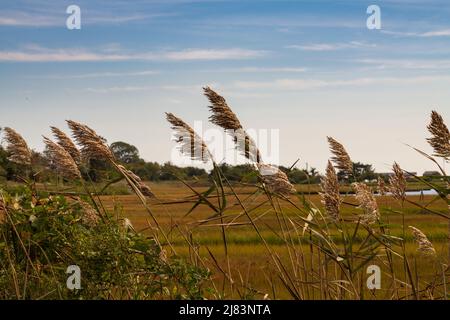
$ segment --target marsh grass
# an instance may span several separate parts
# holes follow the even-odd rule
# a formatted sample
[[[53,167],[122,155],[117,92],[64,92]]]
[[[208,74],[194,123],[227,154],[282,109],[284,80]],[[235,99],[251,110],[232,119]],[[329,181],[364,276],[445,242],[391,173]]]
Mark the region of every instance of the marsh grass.
[[[442,253],[448,246],[448,235],[441,227],[437,233],[434,222],[447,223],[450,218],[448,177],[435,158],[416,150],[438,166],[446,180],[438,184],[416,177],[418,184],[436,190],[437,196],[416,198],[405,196],[408,186],[403,169],[395,162],[389,185],[378,184],[378,190],[391,192],[392,196],[374,196],[374,188],[354,177],[351,158],[343,144],[328,136],[332,156],[317,196],[293,187],[285,174],[276,167],[264,163],[258,148],[224,98],[210,88],[205,88],[204,92],[210,102],[210,121],[231,133],[238,149],[253,166],[258,179],[255,184],[231,184],[223,173],[204,142],[185,121],[168,112],[167,118],[183,153],[195,160],[213,163],[210,183],[201,189],[192,181],[179,180],[179,184],[190,193],[180,196],[170,188],[166,193],[171,199],[164,199],[139,177],[116,160],[105,139],[88,126],[74,121],[68,121],[74,142],[60,130],[53,129],[57,143],[44,139],[50,149],[53,161],[62,173],[73,178],[74,192],[57,191],[45,192],[29,180],[17,197],[2,190],[1,216],[1,296],[8,298],[59,298],[154,299],[158,298],[269,299],[448,299],[449,261]],[[91,181],[86,171],[86,163],[90,158],[108,162],[122,178],[108,182],[101,189]],[[448,159],[448,131],[441,116],[433,112],[429,130],[432,136],[429,141],[438,157]],[[64,266],[70,262],[80,264],[87,272],[90,283],[75,296],[64,288]],[[8,150],[13,158],[32,168],[25,140],[11,128],[7,133]],[[383,282],[382,290],[369,290],[366,285],[368,265],[380,265]],[[133,196],[102,196],[103,191],[119,182],[126,184]],[[338,180],[336,170],[343,170],[353,184],[345,186]],[[128,212],[130,198],[141,207]],[[411,219],[407,216],[420,210],[420,214]],[[140,220],[138,224],[131,222],[133,215]],[[420,223],[420,231],[414,222]]]

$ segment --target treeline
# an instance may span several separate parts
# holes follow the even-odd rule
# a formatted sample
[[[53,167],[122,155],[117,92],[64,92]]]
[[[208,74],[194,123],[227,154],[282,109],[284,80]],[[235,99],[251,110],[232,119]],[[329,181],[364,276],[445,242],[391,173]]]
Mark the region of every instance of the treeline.
[[[180,167],[168,162],[162,164],[155,162],[148,162],[142,159],[139,154],[139,150],[134,146],[124,142],[113,142],[110,147],[116,159],[144,180],[151,181],[192,180],[210,180],[210,173],[204,169],[196,167]],[[33,151],[33,171],[28,167],[17,164],[9,160],[7,151],[0,144],[0,180],[5,180],[20,181],[33,175],[33,180],[40,182],[44,182],[55,181],[58,177],[58,173],[52,164],[47,150],[40,152]],[[118,178],[117,173],[107,162],[95,160],[89,160],[85,165],[82,174],[88,179],[97,182],[111,180]],[[223,173],[229,181],[238,182],[255,182],[258,178],[255,168],[249,164],[235,165],[221,164],[220,166]],[[319,183],[320,177],[316,169],[312,168],[308,170],[295,168],[289,168],[281,166],[280,169],[287,174],[292,183],[298,184],[305,183]]]
[[[202,180],[206,181],[210,179],[210,173],[204,169],[196,167],[180,167],[167,162],[162,164],[155,162],[147,162],[140,157],[138,149],[134,146],[124,142],[119,141],[111,144],[110,147],[116,159],[144,180],[151,181],[192,180]],[[0,179],[7,180],[20,180],[25,177],[29,177],[33,174],[33,180],[40,182],[46,182],[58,179],[58,173],[52,164],[47,149],[40,153],[33,150],[33,172],[28,168],[14,163],[8,160],[8,153],[0,144]],[[84,178],[97,182],[112,180],[118,178],[117,172],[107,162],[95,160],[89,160],[85,165],[85,170],[81,173],[85,176]],[[233,165],[221,164],[220,166],[223,173],[229,181],[254,183],[258,178],[255,168],[250,164]],[[296,167],[291,168],[280,166],[280,170],[286,173],[291,183],[296,184],[315,184],[320,182],[321,176],[315,168],[304,169],[300,169]],[[378,178],[371,165],[359,163],[354,163],[354,174],[360,180],[373,180]],[[337,173],[341,181],[346,180],[346,176],[342,173]]]

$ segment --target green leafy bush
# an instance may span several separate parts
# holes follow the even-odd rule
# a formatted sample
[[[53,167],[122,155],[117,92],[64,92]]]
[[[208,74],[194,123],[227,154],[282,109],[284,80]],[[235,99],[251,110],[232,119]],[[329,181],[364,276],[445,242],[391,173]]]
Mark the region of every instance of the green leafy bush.
[[[28,189],[16,197],[2,191],[0,213],[0,299],[196,299],[203,298],[204,283],[209,277],[209,271],[190,264],[178,257],[167,257],[157,239],[135,232],[128,224],[105,213],[100,214],[81,199],[69,200],[65,197],[44,195],[39,198]],[[68,265],[77,265],[81,270],[81,290],[69,290],[65,284],[69,275],[66,272]]]

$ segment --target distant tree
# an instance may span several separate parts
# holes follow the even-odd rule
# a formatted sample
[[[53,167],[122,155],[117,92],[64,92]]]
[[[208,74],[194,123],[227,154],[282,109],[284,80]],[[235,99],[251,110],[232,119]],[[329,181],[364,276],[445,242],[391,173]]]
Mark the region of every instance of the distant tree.
[[[111,144],[110,147],[115,157],[121,162],[126,164],[135,163],[140,161],[139,152],[139,150],[134,146],[125,142],[119,141]]]
[[[198,178],[207,177],[207,173],[205,169],[194,167],[184,167],[183,170],[188,178],[192,178],[194,177]]]
[[[377,175],[374,170],[372,165],[370,164],[366,164],[359,162],[353,162],[353,170],[354,178],[359,181],[370,180],[372,180],[377,179]],[[339,171],[337,175],[338,175],[339,180],[345,181],[349,180],[348,176],[345,172],[341,171]]]
[[[279,169],[285,173],[288,177],[290,182],[294,184],[314,184],[319,182],[320,178],[316,169],[312,167],[309,170],[305,169],[300,169],[295,167],[290,169],[286,167],[282,166],[279,166]]]
[[[132,164],[129,166],[132,171],[144,180],[155,181],[156,181],[160,180],[161,170],[161,165],[156,162],[150,162],[140,161],[140,162]]]

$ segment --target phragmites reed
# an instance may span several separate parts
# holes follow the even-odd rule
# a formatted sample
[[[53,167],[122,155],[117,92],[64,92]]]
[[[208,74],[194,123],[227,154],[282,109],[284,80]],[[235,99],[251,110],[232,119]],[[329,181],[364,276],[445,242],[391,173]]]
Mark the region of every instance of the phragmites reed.
[[[77,144],[81,146],[81,152],[84,157],[88,159],[97,159],[102,160],[106,159],[112,161],[114,158],[113,154],[109,148],[106,144],[106,140],[100,136],[92,129],[85,125],[71,120],[67,120],[68,125],[72,132],[72,135],[75,140]]]
[[[208,106],[212,112],[212,114],[209,118],[211,122],[227,130],[237,130],[243,128],[238,118],[237,117],[228,105],[225,99],[210,88],[208,86],[203,88],[205,96],[210,100],[211,106]]]
[[[333,138],[331,137],[327,137],[328,142],[330,147],[330,151],[333,153],[334,157],[332,157],[332,160],[335,164],[337,169],[344,171],[347,175],[352,175],[353,173],[353,164],[349,155],[342,144],[337,141]]]
[[[5,139],[7,143],[6,150],[9,155],[9,160],[15,163],[23,165],[31,165],[32,153],[23,137],[13,129],[8,127],[4,127],[5,135]]]
[[[212,114],[209,118],[212,123],[221,127],[230,133],[233,137],[239,151],[248,159],[257,163],[261,163],[262,161],[260,152],[252,138],[244,130],[238,118],[228,105],[225,99],[210,88],[208,87],[203,88],[205,96],[208,98],[211,104],[209,108]]]
[[[92,227],[98,224],[100,218],[97,211],[88,203],[84,201],[80,200],[79,203],[83,211],[82,222],[87,225]]]
[[[420,230],[419,229],[412,226],[408,227],[411,228],[414,238],[418,245],[418,251],[423,254],[426,255],[436,255],[436,251],[432,244],[424,233]]]
[[[296,190],[292,184],[290,183],[288,178],[286,174],[278,168],[271,165],[263,164],[258,164],[258,167],[262,180],[267,187],[270,192],[286,196],[290,195],[292,193],[296,192]]]
[[[134,173],[130,170],[126,169],[123,165],[117,165],[117,167],[122,174],[128,178],[127,181],[131,188],[133,189],[133,186],[137,188],[142,194],[143,196],[150,197],[154,197],[154,195],[150,188],[145,184],[142,182],[141,178]]]
[[[43,136],[44,142],[48,149],[52,163],[53,163],[63,176],[69,179],[74,179],[81,178],[81,174],[74,160],[71,156],[68,151],[58,144]]]
[[[386,185],[384,180],[379,176],[378,175],[377,184],[377,190],[379,194],[383,196],[387,194],[388,189]]]
[[[390,188],[393,197],[398,200],[403,201],[406,199],[406,180],[403,172],[399,165],[395,162],[393,166],[393,170],[394,174],[389,178]]]
[[[359,208],[364,209],[365,213],[360,217],[360,221],[362,224],[369,225],[375,223],[380,217],[378,206],[374,196],[370,188],[366,184],[362,183],[353,183],[352,186],[356,192],[355,197],[359,204]]]
[[[56,139],[57,143],[67,151],[76,163],[80,163],[81,161],[81,153],[72,141],[64,132],[59,129],[55,127],[51,126],[51,130],[53,134]]]
[[[337,222],[340,218],[340,208],[341,200],[339,190],[339,186],[337,174],[330,160],[328,163],[325,176],[322,180],[321,184],[321,188],[322,192],[320,194],[323,203],[325,207],[327,213],[333,220]]]
[[[427,139],[427,140],[434,150],[434,155],[447,159],[450,159],[450,134],[449,130],[445,124],[443,119],[441,115],[435,111],[432,111],[430,124],[427,127],[429,131],[432,135],[432,137]]]
[[[177,117],[171,113],[166,113],[166,120],[173,126],[171,127],[174,131],[175,140],[179,145],[180,152],[185,155],[188,155],[191,159],[196,160],[200,160],[206,162],[212,158],[206,144],[200,136],[186,123],[181,119]]]

